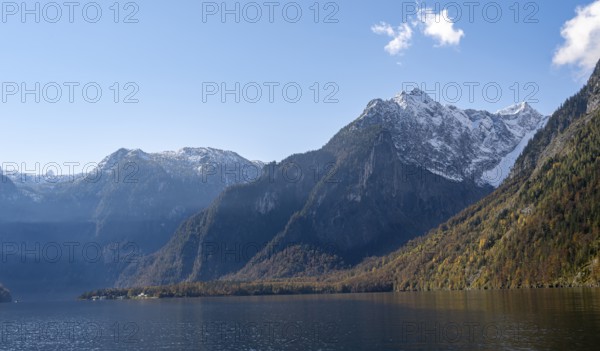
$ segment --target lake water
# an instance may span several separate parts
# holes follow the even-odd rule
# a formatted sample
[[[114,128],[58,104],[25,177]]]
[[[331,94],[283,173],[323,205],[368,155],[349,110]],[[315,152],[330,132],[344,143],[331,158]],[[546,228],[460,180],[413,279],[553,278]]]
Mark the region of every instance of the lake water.
[[[449,292],[313,296],[240,297],[136,301],[58,302],[27,302],[0,305],[0,350],[285,350],[570,350],[596,350],[600,344],[600,289],[549,289],[543,290]]]

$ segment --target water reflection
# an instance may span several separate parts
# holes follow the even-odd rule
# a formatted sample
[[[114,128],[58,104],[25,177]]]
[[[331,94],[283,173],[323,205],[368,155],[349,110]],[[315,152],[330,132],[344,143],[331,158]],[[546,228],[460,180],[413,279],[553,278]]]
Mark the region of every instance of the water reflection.
[[[114,350],[330,350],[593,350],[600,344],[600,289],[549,289],[541,290],[443,292],[314,296],[248,297],[164,300],[8,304],[0,307],[1,338],[0,350],[44,349],[81,350],[103,349]]]

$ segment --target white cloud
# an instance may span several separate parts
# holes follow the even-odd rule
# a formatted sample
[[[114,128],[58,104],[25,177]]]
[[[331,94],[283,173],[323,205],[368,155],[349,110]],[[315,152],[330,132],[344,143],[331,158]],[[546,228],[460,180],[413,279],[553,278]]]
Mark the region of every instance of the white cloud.
[[[423,13],[421,13],[421,20],[424,26],[423,33],[428,36],[438,41],[439,46],[459,45],[462,38],[465,34],[463,30],[454,28],[454,23],[450,18],[447,10],[442,10],[442,12],[438,14],[434,13],[431,9],[425,9]]]
[[[595,2],[584,7],[577,7],[576,10],[577,15],[563,25],[561,32],[562,37],[565,39],[565,43],[556,51],[553,60],[554,64],[558,65],[573,64],[577,65],[586,71],[590,71],[595,67],[597,62],[600,58],[600,0],[596,0]]]
[[[463,29],[455,29],[453,20],[449,18],[447,9],[437,14],[431,9],[427,8],[420,11],[418,15],[419,19],[414,19],[408,23],[405,23],[395,28],[391,25],[385,22],[381,22],[371,27],[372,32],[379,35],[385,35],[393,38],[385,47],[385,49],[391,56],[400,55],[410,47],[413,36],[415,30],[420,30],[423,34],[436,40],[439,46],[457,46],[465,35]]]
[[[404,50],[409,49],[413,32],[412,28],[408,24],[404,24],[396,28],[394,28],[390,25],[384,22],[380,22],[382,23],[372,26],[371,30],[376,34],[381,35],[386,35],[393,38],[385,47],[386,52],[393,56],[402,54]]]
[[[376,34],[382,35],[383,34],[393,37],[395,34],[395,32],[391,25],[388,24],[384,22],[380,22],[382,23],[372,26],[371,30]]]

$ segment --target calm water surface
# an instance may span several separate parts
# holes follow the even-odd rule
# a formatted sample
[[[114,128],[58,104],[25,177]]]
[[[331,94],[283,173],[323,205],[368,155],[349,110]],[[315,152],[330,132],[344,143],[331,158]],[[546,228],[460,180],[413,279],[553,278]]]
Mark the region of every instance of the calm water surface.
[[[596,350],[600,344],[600,289],[549,289],[544,290],[452,292],[310,296],[245,297],[165,300],[78,302],[27,302],[0,305],[0,350],[282,350],[584,350]]]

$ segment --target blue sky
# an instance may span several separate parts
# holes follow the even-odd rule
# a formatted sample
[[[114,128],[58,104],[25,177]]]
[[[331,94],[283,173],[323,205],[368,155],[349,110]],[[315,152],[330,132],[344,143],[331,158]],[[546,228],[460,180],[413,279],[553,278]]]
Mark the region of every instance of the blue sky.
[[[291,154],[319,148],[342,127],[357,117],[372,98],[390,98],[403,89],[419,85],[441,102],[465,108],[496,110],[526,99],[537,109],[548,115],[583,85],[593,62],[600,58],[600,1],[520,1],[478,2],[424,1],[415,8],[413,1],[342,1],[334,2],[316,1],[239,3],[239,24],[232,13],[224,17],[221,2],[179,1],[172,3],[154,1],[120,2],[118,14],[111,1],[79,2],[72,9],[60,4],[61,17],[56,6],[27,1],[28,13],[18,4],[3,2],[0,29],[3,50],[0,59],[2,133],[0,137],[1,161],[28,164],[55,162],[97,162],[120,147],[138,148],[151,152],[201,146],[232,150],[252,160],[277,161]],[[223,95],[213,89],[234,89],[240,85],[239,104],[234,94]],[[40,83],[39,104],[35,94],[23,94],[23,88],[33,90]],[[236,2],[229,1],[226,8],[235,10]]]

